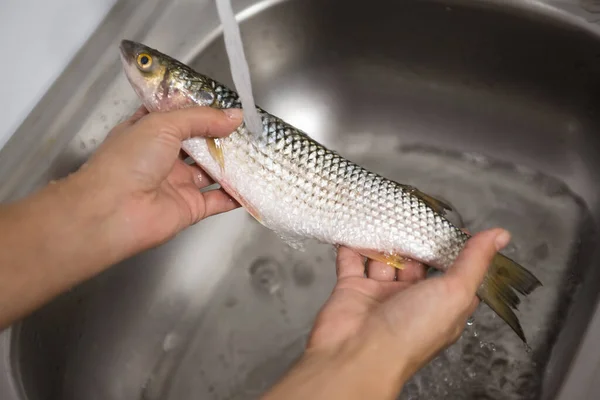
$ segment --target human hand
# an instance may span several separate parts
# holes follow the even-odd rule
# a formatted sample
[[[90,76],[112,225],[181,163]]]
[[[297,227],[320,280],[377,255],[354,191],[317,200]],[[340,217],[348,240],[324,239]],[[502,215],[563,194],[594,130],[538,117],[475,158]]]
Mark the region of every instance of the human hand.
[[[102,189],[100,195],[110,203],[118,215],[117,222],[113,224],[115,236],[129,245],[128,252],[133,253],[162,243],[171,238],[183,229],[207,217],[234,209],[240,205],[221,189],[201,193],[200,189],[215,183],[198,165],[188,165],[182,160],[181,141],[191,137],[223,137],[234,131],[242,122],[241,112],[237,110],[221,110],[205,107],[194,107],[176,111],[151,114],[142,106],[131,118],[115,127],[87,164],[80,172],[86,175],[85,181]]]
[[[338,281],[331,296],[318,315],[307,346],[307,353],[316,355],[343,352],[349,347],[353,347],[362,354],[367,346],[371,365],[363,359],[361,369],[376,368],[377,380],[384,381],[383,375],[390,376],[395,382],[395,389],[399,392],[404,382],[440,352],[459,338],[469,317],[475,310],[479,302],[476,292],[495,253],[507,245],[511,236],[500,228],[480,233],[471,238],[453,266],[443,275],[424,280],[425,272],[424,266],[416,262],[408,262],[404,270],[396,270],[392,267],[378,262],[370,261],[365,268],[368,276],[364,278],[365,266],[362,256],[347,248],[339,248],[337,259],[337,271]]]

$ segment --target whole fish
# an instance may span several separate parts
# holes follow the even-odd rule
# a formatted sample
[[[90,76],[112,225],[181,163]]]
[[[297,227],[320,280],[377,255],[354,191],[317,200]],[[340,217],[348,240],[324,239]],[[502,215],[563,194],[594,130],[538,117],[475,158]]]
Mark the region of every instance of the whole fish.
[[[295,127],[257,107],[264,130],[258,134],[250,133],[243,124],[228,137],[216,139],[194,138],[182,142],[182,149],[251,214],[259,222],[274,231],[291,246],[298,248],[308,239],[352,248],[367,258],[381,261],[401,269],[407,257],[443,271],[452,265],[470,236],[454,225],[444,216],[450,206],[412,186],[401,184],[369,171],[326,148]],[[235,91],[159,51],[133,41],[123,40],[120,46],[122,62],[127,78],[140,99],[151,113],[193,106],[213,107],[218,109],[241,108],[241,102]],[[524,331],[515,313],[520,300],[515,291],[527,295],[541,284],[533,274],[506,256],[497,253],[476,295],[502,317],[525,343]]]

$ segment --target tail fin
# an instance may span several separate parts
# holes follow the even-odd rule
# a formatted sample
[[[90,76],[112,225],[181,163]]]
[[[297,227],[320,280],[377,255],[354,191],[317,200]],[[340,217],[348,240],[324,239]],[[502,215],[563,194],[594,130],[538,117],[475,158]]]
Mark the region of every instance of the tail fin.
[[[528,295],[536,288],[542,285],[540,281],[530,272],[523,267],[507,257],[498,253],[494,258],[481,286],[477,293],[480,299],[484,302],[504,320],[517,334],[527,344],[525,336],[519,321],[512,309],[517,310],[520,300],[514,291],[515,290],[524,295]]]

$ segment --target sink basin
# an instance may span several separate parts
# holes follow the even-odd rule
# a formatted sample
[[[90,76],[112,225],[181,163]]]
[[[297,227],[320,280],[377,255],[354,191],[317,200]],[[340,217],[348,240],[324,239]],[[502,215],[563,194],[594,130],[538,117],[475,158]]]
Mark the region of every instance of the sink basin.
[[[508,254],[532,270],[544,284],[521,304],[519,315],[530,346],[525,346],[487,306],[481,305],[458,342],[436,358],[405,386],[400,399],[584,399],[597,392],[600,353],[593,339],[600,334],[600,314],[597,310],[600,173],[600,33],[593,8],[573,2],[529,1],[376,1],[306,0],[272,1],[235,0],[258,104],[304,130],[329,147],[387,177],[416,186],[451,203],[458,212],[452,218],[472,231],[500,225],[514,233]],[[310,244],[304,252],[293,250],[241,210],[208,219],[184,232],[171,242],[137,256],[76,287],[1,334],[0,397],[7,400],[216,399],[254,399],[272,385],[301,354],[313,320],[335,283],[334,252],[328,245]],[[147,0],[142,7],[134,0],[121,0],[0,154],[0,199],[16,199],[82,165],[115,124],[130,115],[139,103],[121,71],[117,45],[123,37],[144,42],[233,87],[214,3],[204,0]]]

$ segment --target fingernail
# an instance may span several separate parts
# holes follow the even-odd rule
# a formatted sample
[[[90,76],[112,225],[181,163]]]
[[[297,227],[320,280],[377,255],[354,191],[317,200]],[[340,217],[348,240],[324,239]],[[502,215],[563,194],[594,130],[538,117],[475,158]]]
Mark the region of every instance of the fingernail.
[[[505,247],[509,243],[510,239],[510,235],[507,231],[503,231],[497,235],[495,239],[495,246],[497,251],[498,251]]]
[[[242,118],[242,110],[240,109],[234,108],[230,108],[228,109],[224,109],[223,111],[227,117],[231,120],[238,120]]]

